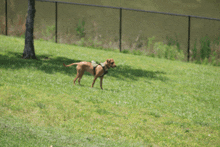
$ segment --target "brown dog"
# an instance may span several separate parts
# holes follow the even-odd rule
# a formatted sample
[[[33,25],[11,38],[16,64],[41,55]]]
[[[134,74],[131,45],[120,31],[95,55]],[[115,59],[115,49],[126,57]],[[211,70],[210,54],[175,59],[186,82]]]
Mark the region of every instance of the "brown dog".
[[[94,67],[92,63],[90,62],[82,61],[84,62],[73,63],[69,65],[65,65],[64,63],[62,64],[66,67],[68,67],[73,65],[77,65],[76,70],[77,68],[77,75],[73,81],[75,86],[75,82],[78,78],[78,82],[80,86],[80,81],[85,71],[86,71],[92,74],[93,76],[94,74],[94,79],[91,87],[93,87],[95,82],[98,77],[100,77],[100,85],[101,89],[103,89],[102,86],[102,81],[105,73],[106,75],[107,71],[110,67],[112,68],[116,67],[115,63],[113,59],[107,59],[105,62],[100,64],[95,67]]]

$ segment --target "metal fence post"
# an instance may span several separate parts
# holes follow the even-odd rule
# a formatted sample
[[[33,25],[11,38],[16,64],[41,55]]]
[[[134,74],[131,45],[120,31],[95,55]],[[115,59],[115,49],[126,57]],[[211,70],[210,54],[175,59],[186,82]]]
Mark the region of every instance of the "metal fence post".
[[[5,0],[5,35],[8,35],[8,31],[7,33],[8,28],[7,23],[8,25],[7,18],[7,0]]]
[[[57,2],[55,2],[55,41],[57,44]]]
[[[122,25],[122,8],[120,8],[120,18],[119,31],[119,47],[121,53],[121,41],[122,43],[121,39]]]
[[[190,23],[191,18],[192,17],[188,16],[188,55],[187,58],[189,63],[190,55],[190,33],[191,21]]]

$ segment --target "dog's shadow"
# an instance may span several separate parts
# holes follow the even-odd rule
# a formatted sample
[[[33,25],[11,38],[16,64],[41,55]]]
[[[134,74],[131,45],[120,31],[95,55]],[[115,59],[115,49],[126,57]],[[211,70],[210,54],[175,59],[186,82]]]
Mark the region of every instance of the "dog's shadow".
[[[62,56],[55,57],[48,55],[39,55],[37,56],[38,60],[33,60],[21,59],[23,53],[9,52],[10,56],[4,55],[0,55],[0,68],[13,69],[27,68],[34,67],[35,69],[44,71],[45,73],[52,74],[58,72],[66,74],[72,76],[76,74],[76,70],[75,66],[73,66],[69,68],[64,67],[62,63],[68,64],[76,62],[80,62],[82,60],[77,60],[71,59],[64,57],[60,57]],[[156,80],[165,81],[169,79],[165,76],[166,73],[162,71],[152,71],[141,69],[134,69],[133,67],[126,65],[117,65],[117,67],[115,68],[110,68],[108,73],[107,76],[115,77],[119,80],[136,80],[141,77],[143,77],[152,80]],[[85,71],[85,75],[87,75],[92,76],[92,75],[86,72]]]
[[[117,69],[111,69],[113,70],[109,72],[109,76],[112,76],[122,80],[136,80],[141,77],[148,78],[146,79],[159,80],[164,81],[168,80],[168,78],[162,75],[165,75],[166,73],[162,71],[152,71],[141,69],[135,69],[130,66],[126,65],[119,65],[115,68]]]

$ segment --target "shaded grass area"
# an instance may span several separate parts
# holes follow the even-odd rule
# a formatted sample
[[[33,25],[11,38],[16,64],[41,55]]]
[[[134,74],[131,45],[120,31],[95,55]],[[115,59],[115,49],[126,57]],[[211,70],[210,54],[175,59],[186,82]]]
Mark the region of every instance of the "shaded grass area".
[[[56,72],[59,72],[64,73],[68,75],[74,75],[72,74],[77,72],[75,68],[70,69],[66,68],[63,67],[62,63],[72,63],[84,61],[85,60],[77,60],[71,59],[64,57],[54,57],[51,55],[40,55],[38,56],[39,60],[35,61],[31,60],[23,60],[19,59],[22,55],[22,53],[14,52],[9,52],[11,51],[5,53],[8,54],[6,55],[1,55],[0,56],[0,62],[2,63],[2,67],[6,69],[14,69],[14,70],[23,68],[36,67],[37,70],[40,70],[46,73],[52,74]],[[144,77],[145,78],[158,80],[165,81],[168,79],[164,77],[161,76],[166,73],[159,71],[151,71],[140,69],[135,69],[128,65],[119,65],[115,71],[109,73],[109,76],[112,76],[120,80],[121,79],[125,80],[127,78],[130,80],[135,80],[140,77]],[[9,54],[12,56],[10,57],[6,56]],[[92,76],[93,75],[87,74],[88,75]]]
[[[35,146],[108,146],[213,146],[219,145],[219,133],[220,129],[219,122],[219,101],[220,71],[219,67],[206,66],[167,60],[151,58],[144,56],[138,56],[109,51],[105,51],[68,45],[58,44],[42,41],[35,41],[36,54],[39,60],[25,60],[20,58],[24,47],[24,40],[19,38],[0,36],[0,109],[1,137],[1,144],[7,146],[9,140],[22,146],[36,144]],[[75,67],[67,68],[62,65],[63,62],[67,64],[80,61],[89,61],[94,60],[103,62],[108,58],[114,58],[117,68],[110,69],[108,74],[104,77],[103,90],[100,89],[98,79],[94,88],[90,88],[93,78],[90,74],[85,74],[81,82],[82,86],[76,85],[74,86],[72,81],[76,74]],[[31,141],[25,143],[28,137]]]

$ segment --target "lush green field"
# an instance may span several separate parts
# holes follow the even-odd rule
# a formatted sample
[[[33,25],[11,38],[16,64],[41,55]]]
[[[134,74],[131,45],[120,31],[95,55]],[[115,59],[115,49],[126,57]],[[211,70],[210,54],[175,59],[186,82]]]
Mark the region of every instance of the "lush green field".
[[[0,145],[5,146],[117,146],[219,146],[220,140],[220,68],[211,66],[199,65],[181,62],[120,53],[116,51],[107,51],[54,43],[43,41],[35,41],[35,51],[39,60],[25,60],[20,58],[22,54],[24,46],[24,39],[11,37],[0,36]],[[108,58],[114,58],[118,68],[110,69],[108,74],[104,78],[102,91],[99,86],[99,78],[96,82],[94,88],[90,88],[94,77],[86,73],[81,80],[81,86],[77,84],[73,86],[73,80],[76,74],[76,70],[74,66],[67,68],[62,66],[62,62],[68,64],[74,62],[83,60],[88,61],[94,60],[103,62]]]

